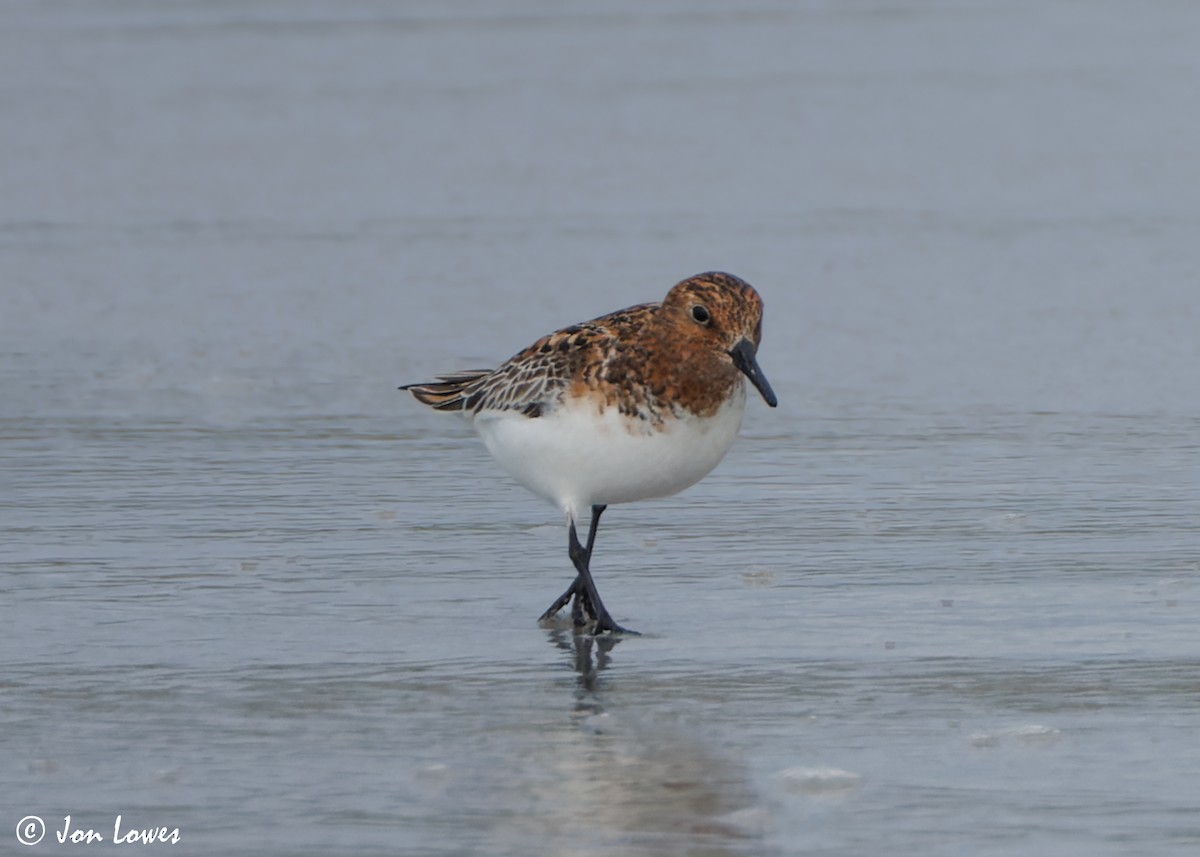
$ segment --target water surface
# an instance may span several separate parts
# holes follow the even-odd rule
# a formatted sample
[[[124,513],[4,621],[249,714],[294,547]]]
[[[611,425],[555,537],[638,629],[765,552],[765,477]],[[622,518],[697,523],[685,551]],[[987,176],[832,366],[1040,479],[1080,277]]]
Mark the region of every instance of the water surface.
[[[144,846],[196,854],[669,854],[1192,855],[1200,844],[1200,663],[1195,644],[1200,552],[1196,159],[1197,14],[1187,4],[964,3],[626,4],[595,11],[540,4],[106,2],[10,3],[0,45],[5,114],[0,207],[0,790],[5,838],[27,814],[45,818],[44,854],[68,813],[75,827],[179,827],[180,844]],[[421,408],[393,388],[438,371],[494,364],[553,328],[662,295],[678,278],[718,267],[754,282],[768,304],[761,362],[782,403],[772,412],[751,398],[742,437],[717,472],[680,497],[610,509],[595,549],[596,578],[617,620],[645,633],[613,644],[533,621],[571,579],[562,520],[502,475],[465,424]]]

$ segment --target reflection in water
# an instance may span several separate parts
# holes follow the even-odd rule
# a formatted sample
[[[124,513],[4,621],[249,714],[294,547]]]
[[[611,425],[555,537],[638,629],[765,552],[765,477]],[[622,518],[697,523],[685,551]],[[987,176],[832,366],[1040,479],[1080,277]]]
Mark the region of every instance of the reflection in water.
[[[609,653],[622,641],[622,637],[606,634],[597,636],[581,633],[573,629],[568,631],[558,627],[549,632],[549,637],[556,647],[570,654],[573,659],[573,667],[579,675],[579,688],[588,693],[596,693],[598,673],[606,669],[610,662]]]
[[[598,637],[555,628],[547,636],[553,646],[569,655],[577,676],[572,709],[574,728],[552,746],[553,757],[544,761],[544,779],[536,787],[538,840],[549,854],[619,853],[629,855],[687,854],[720,857],[764,853],[763,836],[769,817],[758,804],[740,764],[714,748],[695,723],[681,721],[675,713],[665,716],[638,710],[647,700],[637,698],[636,680],[611,673],[601,683],[599,674],[610,667],[610,653],[623,639],[606,635]],[[521,830],[522,839],[534,832]]]

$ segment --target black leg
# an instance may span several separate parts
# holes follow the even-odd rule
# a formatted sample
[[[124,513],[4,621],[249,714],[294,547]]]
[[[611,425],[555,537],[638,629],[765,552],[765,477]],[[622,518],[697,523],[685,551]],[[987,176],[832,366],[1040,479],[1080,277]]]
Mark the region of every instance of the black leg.
[[[572,622],[575,627],[580,628],[594,620],[595,612],[583,590],[581,578],[576,577],[580,582],[579,587],[573,589],[574,595],[571,612]]]
[[[577,575],[574,581],[562,595],[539,617],[539,621],[545,621],[551,618],[575,596],[572,614],[576,626],[584,624],[585,615],[595,617],[595,612],[587,598],[581,575]],[[592,513],[585,554],[584,563],[590,567],[590,559],[594,545],[600,517],[607,507],[606,505],[593,505]]]
[[[633,634],[637,633],[620,626],[614,621],[604,605],[592,578],[588,564],[589,554],[579,542],[573,521],[569,527],[569,554],[582,582],[582,589],[578,597],[585,595],[592,608],[596,620],[595,633],[609,632],[614,633]]]
[[[568,590],[573,590],[575,598],[572,608],[573,625],[580,626],[586,623],[587,619],[594,619],[597,615],[582,580],[578,574]],[[584,561],[590,571],[590,562],[601,516],[606,509],[607,505],[593,505]]]

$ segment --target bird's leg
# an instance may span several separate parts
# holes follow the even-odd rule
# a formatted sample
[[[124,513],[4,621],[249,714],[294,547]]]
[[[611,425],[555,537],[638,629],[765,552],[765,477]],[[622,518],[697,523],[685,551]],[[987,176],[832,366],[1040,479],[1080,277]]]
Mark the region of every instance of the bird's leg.
[[[569,527],[569,554],[582,582],[580,592],[577,597],[585,597],[596,620],[595,633],[610,632],[616,634],[636,634],[616,624],[604,605],[592,578],[589,567],[590,554],[579,542],[573,520]]]
[[[577,575],[570,588],[574,590],[575,598],[572,608],[573,625],[579,626],[584,624],[587,618],[595,618],[597,614],[584,585],[581,576]],[[593,505],[584,560],[590,572],[590,562],[601,516],[606,509],[607,505]]]
[[[585,616],[595,616],[595,612],[587,598],[581,574],[577,576],[568,589],[540,616],[539,621],[545,621],[551,618],[575,596],[575,600],[572,610],[574,624],[581,625],[585,623]],[[590,567],[590,559],[596,536],[600,517],[607,507],[606,505],[593,505],[591,520],[585,553],[584,563]]]
[[[574,591],[574,598],[571,611],[572,623],[576,628],[581,628],[589,622],[594,620],[595,612],[583,590],[581,578],[576,577],[580,582],[579,587],[568,591]]]

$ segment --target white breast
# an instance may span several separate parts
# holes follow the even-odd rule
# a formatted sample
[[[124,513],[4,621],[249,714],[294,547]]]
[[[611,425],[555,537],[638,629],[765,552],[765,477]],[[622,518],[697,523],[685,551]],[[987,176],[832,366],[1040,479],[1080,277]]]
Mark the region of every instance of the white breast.
[[[594,403],[586,400],[567,404],[540,418],[530,418],[508,411],[483,412],[475,417],[474,425],[493,457],[523,486],[577,517],[593,505],[622,503],[674,494],[698,481],[719,463],[734,441],[740,426],[745,404],[744,386],[738,384],[731,399],[712,417],[700,418],[689,415],[665,420],[662,430],[647,430],[647,423],[622,416],[613,407],[600,414]]]

